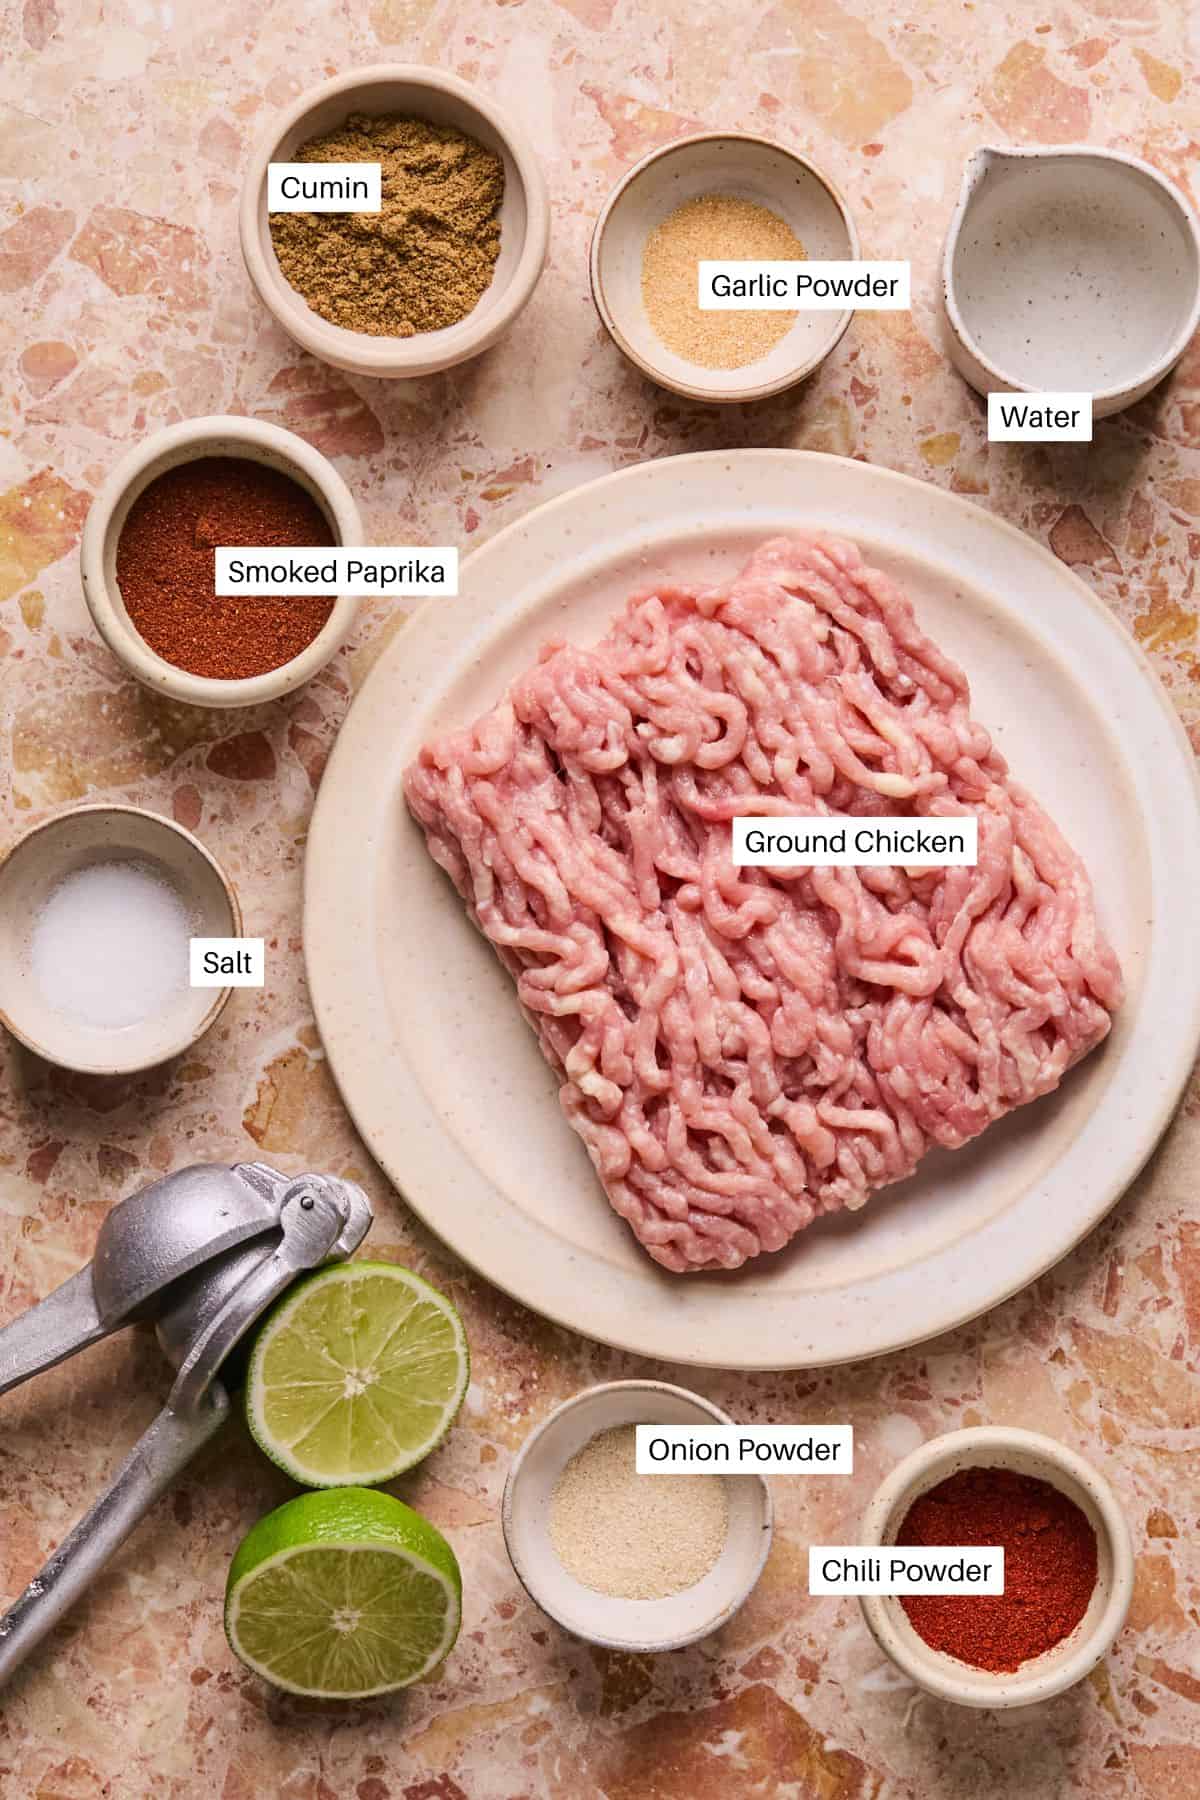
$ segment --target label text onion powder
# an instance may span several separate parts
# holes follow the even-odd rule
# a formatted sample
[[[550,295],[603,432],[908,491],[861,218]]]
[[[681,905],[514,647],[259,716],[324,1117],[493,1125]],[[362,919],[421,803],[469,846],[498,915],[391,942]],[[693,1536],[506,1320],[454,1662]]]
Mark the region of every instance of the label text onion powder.
[[[661,1599],[697,1584],[718,1561],[728,1533],[728,1504],[724,1477],[691,1474],[639,1475],[635,1469],[636,1426],[630,1424],[599,1433],[567,1463],[552,1494],[549,1525],[551,1541],[566,1570],[584,1586],[608,1596],[632,1599]]]

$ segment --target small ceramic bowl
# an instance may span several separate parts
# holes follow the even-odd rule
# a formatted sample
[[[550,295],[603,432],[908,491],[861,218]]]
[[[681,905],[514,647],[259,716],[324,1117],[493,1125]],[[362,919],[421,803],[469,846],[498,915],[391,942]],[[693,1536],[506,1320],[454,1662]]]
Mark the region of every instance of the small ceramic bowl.
[[[528,302],[540,277],[548,247],[550,208],[545,180],[529,140],[512,118],[488,96],[454,76],[419,64],[384,64],[346,72],[305,93],[271,123],[250,156],[243,182],[239,222],[243,258],[258,295],[280,324],[304,348],[333,366],[366,376],[404,378],[424,376],[466,361],[496,342]],[[349,114],[416,116],[433,124],[454,126],[503,158],[506,187],[500,213],[501,247],[492,282],[471,313],[454,325],[407,338],[374,336],[335,325],[319,316],[282,275],[272,245],[267,208],[267,168],[272,161],[291,161],[304,142],[344,124]]]
[[[216,860],[196,837],[169,819],[132,806],[88,804],[55,815],[26,831],[0,859],[0,1021],[22,1044],[50,1062],[78,1072],[102,1075],[128,1075],[151,1068],[188,1049],[214,1024],[233,990],[182,986],[164,1013],[130,1025],[103,1030],[68,1016],[48,1004],[34,979],[29,948],[36,917],[65,877],[96,861],[135,860],[156,866],[193,915],[195,936],[234,937],[242,935],[241,913],[234,889]]]
[[[1142,398],[1178,361],[1200,322],[1200,223],[1182,193],[1146,162],[1124,153],[1071,144],[1047,149],[981,148],[970,158],[943,251],[942,296],[946,346],[959,371],[978,392],[1092,392],[1095,419],[1117,411]]]
[[[123,603],[116,575],[117,545],[131,506],[153,479],[181,463],[207,457],[247,458],[288,474],[315,499],[329,523],[336,544],[357,545],[363,542],[362,520],[348,487],[328,460],[297,435],[270,424],[236,416],[211,416],[184,421],[146,438],[119,461],[96,494],[84,524],[80,556],[82,587],[95,626],[114,655],[147,687],[171,699],[208,707],[239,708],[277,699],[307,682],[334,656],[352,630],[360,603],[354,595],[338,595],[324,628],[295,658],[266,673],[237,680],[211,678],[187,672],[160,656],[136,631]]]
[[[735,1614],[757,1582],[770,1548],[773,1515],[769,1487],[760,1475],[725,1476],[729,1510],[728,1537],[719,1559],[701,1582],[665,1599],[637,1600],[605,1596],[582,1585],[562,1566],[549,1535],[550,1500],[565,1465],[598,1433],[628,1424],[731,1424],[729,1417],[703,1397],[682,1388],[653,1381],[622,1381],[593,1386],[558,1407],[529,1436],[511,1467],[503,1498],[502,1523],[508,1552],[520,1581],[537,1605],[573,1635],[597,1645],[635,1652],[658,1652],[680,1647],[706,1637]]]
[[[852,260],[860,256],[857,233],[843,197],[831,180],[797,152],[758,136],[738,133],[706,133],[684,138],[650,153],[627,172],[605,203],[592,235],[590,258],[591,291],[601,319],[616,345],[641,372],[660,385],[691,398],[709,402],[746,402],[780,392],[806,378],[841,340],[852,318],[852,312],[800,311],[791,327],[761,360],[732,369],[708,369],[684,359],[664,345],[651,325],[642,297],[642,264],[647,238],[677,206],[711,193],[751,200],[771,210],[791,227],[811,260]]]
[[[1097,1534],[1098,1578],[1089,1607],[1073,1632],[1059,1644],[1010,1673],[982,1670],[931,1648],[913,1629],[897,1596],[863,1596],[860,1603],[867,1624],[881,1649],[920,1687],[943,1699],[975,1708],[1012,1708],[1051,1698],[1083,1679],[1105,1654],[1126,1619],[1132,1595],[1134,1564],[1128,1526],[1110,1485],[1089,1462],[1052,1438],[1015,1428],[985,1427],[956,1431],[929,1441],[901,1462],[876,1491],[866,1511],[859,1539],[866,1546],[891,1544],[915,1500],[959,1470],[978,1467],[1008,1468],[1049,1482],[1079,1506]]]

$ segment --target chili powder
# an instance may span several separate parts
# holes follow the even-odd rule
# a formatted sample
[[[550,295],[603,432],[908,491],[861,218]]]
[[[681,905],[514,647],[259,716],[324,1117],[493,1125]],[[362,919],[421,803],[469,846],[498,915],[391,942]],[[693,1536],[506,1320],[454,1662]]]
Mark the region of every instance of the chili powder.
[[[187,672],[206,677],[238,680],[269,672],[292,660],[318,635],[332,612],[333,596],[217,596],[215,592],[215,548],[331,546],[335,541],[329,522],[314,498],[291,476],[250,458],[214,455],[178,464],[151,481],[132,505],[118,538],[115,576],[133,628],[158,655]]]
[[[957,1472],[920,1497],[908,1511],[895,1541],[901,1546],[1002,1546],[1005,1554],[1005,1592],[1001,1595],[903,1596],[900,1601],[915,1631],[932,1648],[979,1668],[996,1672],[1011,1672],[1066,1638],[1085,1614],[1097,1581],[1098,1557],[1094,1528],[1079,1507],[1050,1483],[1009,1469],[980,1467]]]

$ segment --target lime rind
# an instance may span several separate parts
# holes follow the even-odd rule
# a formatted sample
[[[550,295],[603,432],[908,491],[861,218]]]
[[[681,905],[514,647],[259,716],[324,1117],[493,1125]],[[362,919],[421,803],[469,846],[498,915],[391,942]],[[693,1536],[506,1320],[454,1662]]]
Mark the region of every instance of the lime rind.
[[[362,1261],[336,1264],[315,1272],[288,1291],[259,1328],[247,1372],[244,1403],[248,1427],[265,1453],[297,1481],[313,1488],[384,1482],[414,1466],[442,1441],[459,1410],[470,1378],[469,1350],[461,1319],[447,1298],[412,1271],[387,1262]]]

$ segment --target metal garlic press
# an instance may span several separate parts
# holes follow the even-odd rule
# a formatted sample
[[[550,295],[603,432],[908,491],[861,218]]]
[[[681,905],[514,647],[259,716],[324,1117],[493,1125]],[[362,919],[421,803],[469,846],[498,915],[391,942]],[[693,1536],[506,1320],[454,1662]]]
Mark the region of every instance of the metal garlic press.
[[[99,1497],[0,1622],[0,1685],[90,1584],[157,1498],[216,1431],[229,1412],[229,1394],[219,1377],[224,1361],[269,1304],[302,1272],[353,1253],[373,1222],[370,1202],[354,1183],[315,1173],[289,1177],[261,1163],[196,1165],[171,1174],[119,1202],[102,1224],[91,1263],[0,1333],[0,1394],[130,1323],[153,1318],[161,1347],[178,1373],[165,1405]]]

